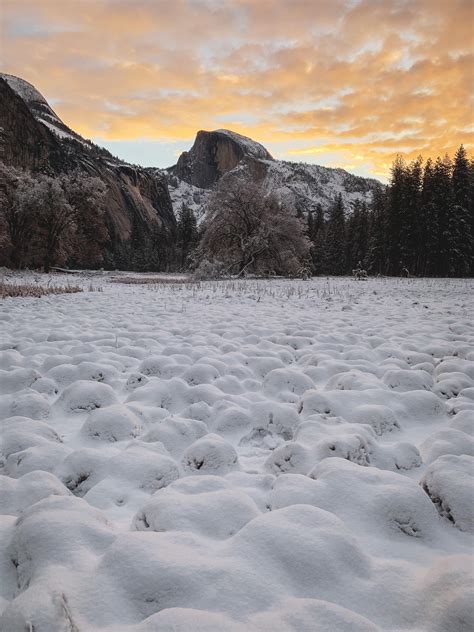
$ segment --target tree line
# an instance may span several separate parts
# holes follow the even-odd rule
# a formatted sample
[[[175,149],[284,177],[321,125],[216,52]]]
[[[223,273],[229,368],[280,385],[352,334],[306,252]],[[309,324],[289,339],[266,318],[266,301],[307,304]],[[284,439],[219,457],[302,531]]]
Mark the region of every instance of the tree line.
[[[354,204],[351,215],[346,215],[341,196],[336,199],[326,215],[320,206],[307,215],[307,233],[311,241],[311,267],[314,274],[346,274],[357,268],[364,267],[370,274],[393,275],[408,274],[418,276],[450,276],[461,277],[474,275],[474,162],[469,160],[462,145],[452,159],[447,155],[434,161],[429,158],[424,164],[421,157],[407,164],[402,157],[397,157],[392,166],[389,185],[385,189],[375,190],[370,204],[358,201]]]
[[[44,174],[33,174],[0,164],[0,265],[49,269],[53,266],[116,268],[143,271],[206,269],[211,275],[217,271],[228,274],[343,275],[362,268],[375,275],[474,276],[474,211],[473,204],[474,166],[462,145],[451,160],[448,156],[425,162],[420,158],[407,164],[400,156],[394,161],[388,186],[374,189],[370,204],[358,199],[348,210],[339,194],[326,212],[319,204],[305,214],[253,182],[228,175],[221,179],[206,203],[204,219],[199,228],[193,211],[185,205],[179,210],[175,227],[147,226],[134,219],[129,240],[114,243],[110,240],[104,207],[106,188],[103,182],[78,170],[54,177]]]

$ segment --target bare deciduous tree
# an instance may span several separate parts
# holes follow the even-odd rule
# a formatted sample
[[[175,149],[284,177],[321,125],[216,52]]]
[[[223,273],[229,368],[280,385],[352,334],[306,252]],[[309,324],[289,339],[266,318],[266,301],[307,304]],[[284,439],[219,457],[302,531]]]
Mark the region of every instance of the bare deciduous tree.
[[[306,236],[304,223],[293,214],[275,195],[267,194],[256,184],[228,177],[221,180],[217,188],[210,197],[207,207],[203,228],[203,235],[200,246],[200,254],[204,258],[223,262],[229,271],[241,276],[249,272],[261,273],[296,274],[302,263],[307,259],[309,252],[309,241]]]

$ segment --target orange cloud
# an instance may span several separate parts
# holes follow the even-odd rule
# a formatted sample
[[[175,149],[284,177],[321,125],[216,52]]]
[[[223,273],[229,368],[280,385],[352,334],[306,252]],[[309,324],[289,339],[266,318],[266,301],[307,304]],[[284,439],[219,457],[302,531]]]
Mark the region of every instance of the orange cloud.
[[[378,175],[387,175],[392,158],[401,150],[409,160],[422,152],[426,157],[454,151],[461,142],[472,148],[473,98],[473,3],[469,0],[316,0],[177,0],[168,3],[146,0],[3,0],[2,43],[3,69],[31,81],[48,98],[64,121],[85,136],[117,140],[149,139],[190,140],[198,129],[230,126],[265,143],[278,156],[334,163],[334,155],[341,157],[341,164]]]

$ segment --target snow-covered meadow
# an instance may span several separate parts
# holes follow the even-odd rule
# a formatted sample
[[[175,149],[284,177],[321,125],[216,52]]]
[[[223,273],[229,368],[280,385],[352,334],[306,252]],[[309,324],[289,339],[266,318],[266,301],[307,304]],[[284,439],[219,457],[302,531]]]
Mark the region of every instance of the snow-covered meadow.
[[[474,626],[472,585],[473,579],[474,281],[446,279],[315,279],[308,281],[227,281],[196,284],[121,284],[101,275],[73,280],[103,291],[33,298],[7,298],[0,302],[0,470],[0,607],[1,632],[253,632],[471,631]]]

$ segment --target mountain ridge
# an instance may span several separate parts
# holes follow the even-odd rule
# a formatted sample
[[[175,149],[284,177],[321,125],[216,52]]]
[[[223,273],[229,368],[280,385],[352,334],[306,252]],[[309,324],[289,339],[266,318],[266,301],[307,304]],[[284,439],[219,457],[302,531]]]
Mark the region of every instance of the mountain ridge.
[[[107,186],[107,222],[111,239],[112,262],[116,251],[121,249],[121,244],[131,242],[134,233],[144,237],[151,236],[157,227],[161,227],[172,242],[181,208],[185,205],[194,211],[199,221],[203,215],[208,196],[221,179],[231,177],[257,182],[267,191],[278,195],[289,209],[303,216],[315,210],[319,203],[326,212],[337,195],[341,194],[348,214],[356,202],[370,203],[374,189],[384,186],[376,180],[353,175],[345,170],[275,159],[263,145],[252,139],[227,129],[198,130],[192,147],[180,155],[176,164],[166,169],[133,165],[112,155],[109,151],[84,138],[63,122],[36,87],[22,78],[0,72],[0,158],[13,166],[52,173],[60,173],[79,168],[88,174],[101,178]]]

